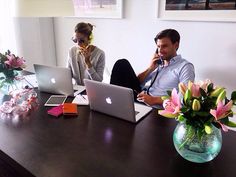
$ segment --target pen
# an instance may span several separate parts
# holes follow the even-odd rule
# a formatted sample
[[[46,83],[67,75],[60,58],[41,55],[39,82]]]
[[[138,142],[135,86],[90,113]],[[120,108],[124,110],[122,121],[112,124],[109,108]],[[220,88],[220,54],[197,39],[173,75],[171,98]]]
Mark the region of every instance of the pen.
[[[83,99],[87,100],[85,96],[81,94],[79,94]]]
[[[78,91],[74,92],[74,96],[78,95],[81,91],[80,90],[76,90]]]

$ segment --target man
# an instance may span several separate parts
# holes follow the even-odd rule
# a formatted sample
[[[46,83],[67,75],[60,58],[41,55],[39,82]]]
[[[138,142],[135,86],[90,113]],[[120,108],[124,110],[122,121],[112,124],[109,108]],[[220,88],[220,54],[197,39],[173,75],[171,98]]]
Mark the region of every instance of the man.
[[[131,88],[136,92],[138,92],[137,96],[137,100],[145,103],[151,106],[155,107],[163,103],[161,96],[167,95],[167,91],[174,88],[178,89],[179,82],[188,83],[189,79],[190,81],[194,81],[195,75],[194,68],[193,64],[182,58],[181,55],[177,55],[177,51],[179,47],[180,37],[179,33],[173,29],[166,29],[157,34],[154,40],[157,46],[158,52],[155,53],[148,68],[136,77],[132,68],[129,64],[127,60],[122,59],[117,61],[113,68],[112,72],[111,81],[110,83]],[[151,80],[149,87],[144,85]]]

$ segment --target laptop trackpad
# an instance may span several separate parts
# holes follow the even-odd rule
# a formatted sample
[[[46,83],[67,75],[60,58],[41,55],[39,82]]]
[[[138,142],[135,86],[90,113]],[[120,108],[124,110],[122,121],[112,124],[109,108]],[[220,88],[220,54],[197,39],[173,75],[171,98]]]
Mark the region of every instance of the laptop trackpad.
[[[136,120],[138,120],[143,117],[152,110],[152,108],[148,106],[142,104],[136,103],[134,103],[135,109]]]

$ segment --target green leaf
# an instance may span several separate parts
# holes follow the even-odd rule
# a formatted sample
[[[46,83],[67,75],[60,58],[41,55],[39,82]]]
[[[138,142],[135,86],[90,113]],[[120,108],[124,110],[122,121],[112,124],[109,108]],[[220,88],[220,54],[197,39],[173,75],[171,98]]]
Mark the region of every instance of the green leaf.
[[[233,121],[230,121],[223,123],[227,126],[232,127],[236,127],[236,123],[232,122]]]
[[[205,112],[201,111],[202,112],[196,112],[196,116],[197,115],[201,117],[207,117],[209,114],[209,112]]]
[[[170,96],[171,96],[171,92],[173,91],[167,90],[167,95]]]
[[[184,95],[184,101],[186,105],[191,105],[193,104],[190,104],[191,96],[191,92],[188,88]]]
[[[231,112],[229,112],[227,116],[229,117],[233,117],[234,114],[232,110]]]
[[[205,131],[203,129],[202,131],[200,130],[197,131],[197,136],[199,140],[202,140],[203,134],[205,134]]]
[[[204,97],[208,96],[207,95],[207,93],[205,92],[206,91],[202,89],[202,88],[198,89],[200,90],[200,94]]]
[[[189,109],[185,106],[184,106],[180,109],[181,112],[185,112]]]
[[[233,91],[231,94],[231,101],[232,99],[235,103],[236,99],[236,91]]]
[[[185,120],[185,117],[183,115],[179,115],[177,119],[177,120],[181,122]]]
[[[223,90],[222,91],[217,98],[216,103],[216,104],[220,103],[218,102],[221,101],[225,99],[226,97],[226,92],[227,91]]]
[[[213,83],[210,83],[207,88],[207,92],[209,93],[213,91]]]
[[[230,118],[226,117],[221,119],[220,120],[221,123],[225,124],[230,121],[229,120],[229,119]]]
[[[219,87],[215,89],[210,93],[211,98],[212,97],[218,97],[220,93],[225,89],[221,87]]]
[[[187,143],[187,144],[193,140],[195,135],[195,130],[193,126],[192,128],[192,126],[187,124],[186,127],[187,125],[187,130],[186,137],[182,144],[179,146],[179,150],[180,149]]]

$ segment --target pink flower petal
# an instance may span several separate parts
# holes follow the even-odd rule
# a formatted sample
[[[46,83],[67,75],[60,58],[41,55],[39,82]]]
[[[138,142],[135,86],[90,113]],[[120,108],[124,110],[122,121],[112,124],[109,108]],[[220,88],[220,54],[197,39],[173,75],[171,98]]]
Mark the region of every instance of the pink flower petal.
[[[172,91],[171,100],[172,102],[175,106],[179,106],[179,108],[181,104],[180,103],[180,99],[176,89],[174,88]]]
[[[200,97],[201,96],[200,93],[200,86],[196,84],[192,84],[191,88],[191,92],[193,97]]]
[[[228,128],[223,124],[219,122],[218,123],[220,124],[223,131],[228,132]]]

